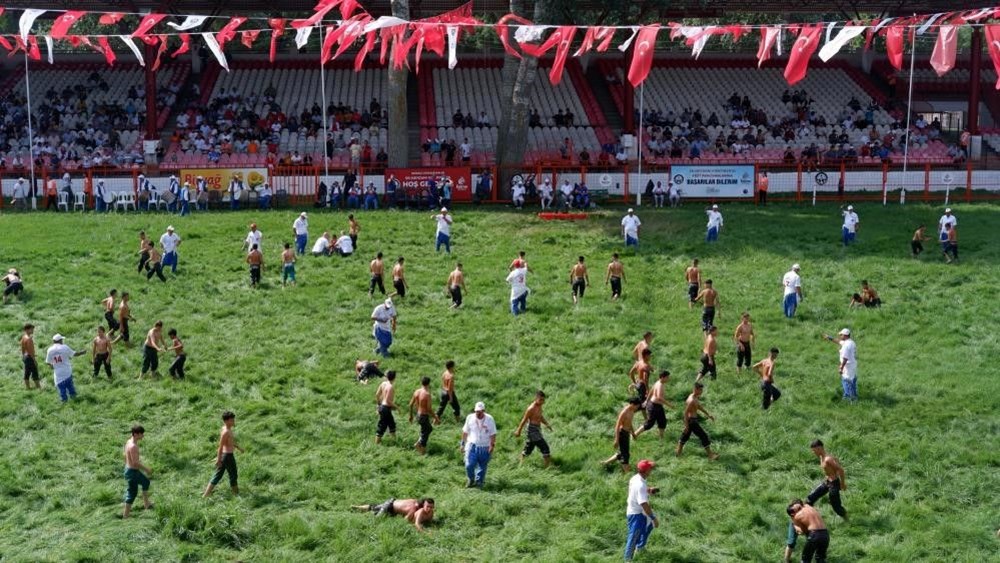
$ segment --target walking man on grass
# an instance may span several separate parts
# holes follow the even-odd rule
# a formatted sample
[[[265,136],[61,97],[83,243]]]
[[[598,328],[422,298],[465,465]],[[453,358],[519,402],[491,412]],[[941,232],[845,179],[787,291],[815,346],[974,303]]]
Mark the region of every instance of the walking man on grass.
[[[633,397],[628,399],[627,403],[618,414],[614,430],[615,438],[612,444],[618,453],[603,461],[605,466],[617,461],[621,466],[623,473],[628,473],[630,470],[629,459],[630,461],[630,439],[636,436],[633,425],[634,414],[641,408],[642,400],[637,397]]]
[[[761,378],[761,382],[760,386],[763,394],[762,407],[764,410],[768,410],[772,402],[776,402],[781,396],[781,392],[774,385],[773,375],[774,365],[779,352],[778,348],[772,347],[769,352],[769,356],[753,365],[751,369],[757,373]]]
[[[586,287],[590,285],[589,277],[585,263],[585,256],[578,256],[578,262],[571,267],[570,278],[573,302],[575,306],[579,299],[583,297]]]
[[[843,392],[843,399],[850,401],[857,401],[858,397],[857,390],[857,371],[856,344],[851,338],[851,331],[845,327],[838,334],[836,339],[829,335],[824,335],[825,340],[836,343],[840,347],[839,356],[839,365],[838,370],[841,377]]]
[[[721,305],[718,293],[713,286],[713,281],[710,279],[705,281],[705,286],[696,297],[694,303],[703,302],[702,330],[706,332],[714,325],[716,310]]]
[[[154,378],[160,377],[158,370],[158,353],[164,352],[165,345],[162,333],[163,321],[156,321],[153,328],[148,331],[144,343],[144,354],[141,371],[138,379],[142,379],[151,371]]]
[[[118,317],[120,325],[120,332],[118,337],[115,341],[123,341],[127,347],[131,347],[130,340],[129,322],[135,319],[131,315],[129,301],[130,294],[127,292],[122,292],[121,299],[118,309]]]
[[[801,279],[799,273],[800,269],[800,265],[796,263],[792,267],[790,271],[784,274],[782,282],[784,292],[783,303],[783,310],[786,318],[793,318],[799,302],[803,299],[803,295],[801,287]]]
[[[542,424],[552,432],[551,426],[544,416],[543,411],[546,395],[542,390],[537,390],[534,401],[528,406],[513,436],[520,438],[523,427],[527,424],[527,439],[523,450],[520,456],[520,461],[531,454],[537,446],[543,457],[543,467],[547,468],[550,464],[550,449],[541,432]]]
[[[621,221],[622,235],[624,237],[625,247],[632,246],[638,251],[640,227],[641,229],[641,222],[635,214],[633,208],[627,209],[627,215],[623,217]]]
[[[635,434],[636,438],[646,431],[650,430],[657,425],[660,441],[664,436],[664,432],[667,422],[665,412],[665,408],[673,408],[672,404],[665,399],[665,386],[668,382],[670,374],[669,370],[661,370],[657,381],[653,386],[646,402],[647,417],[645,423]]]
[[[65,404],[70,397],[75,399],[77,395],[74,387],[71,358],[87,353],[82,350],[77,352],[64,344],[64,338],[61,334],[57,334],[52,337],[53,343],[48,349],[46,355],[46,363],[53,367],[54,383],[60,395],[60,400]]]
[[[463,297],[463,292],[467,291],[465,286],[464,275],[461,262],[458,262],[454,270],[449,275],[446,285],[446,289],[450,295],[452,300],[451,308],[461,308]]]
[[[174,226],[168,226],[166,232],[161,236],[160,241],[163,251],[163,266],[171,266],[172,273],[176,274],[178,263],[178,255],[177,251],[181,242],[181,238],[174,231]]]
[[[624,268],[623,264],[620,262],[618,253],[613,253],[612,260],[607,267],[605,285],[610,283],[612,295],[612,301],[616,301],[621,297],[622,289],[622,284],[625,279]]]
[[[683,448],[693,433],[698,437],[710,460],[715,460],[719,458],[718,454],[712,451],[710,439],[700,424],[699,413],[702,413],[714,422],[714,417],[701,405],[700,400],[704,386],[700,383],[695,383],[693,390],[686,400],[684,414],[683,413],[684,425],[682,434],[676,448],[676,454],[678,457],[682,454]]]
[[[654,337],[653,333],[650,330],[643,334],[643,338],[634,346],[632,353],[635,360],[638,360],[642,358],[642,354],[644,350],[649,349]]]
[[[92,343],[93,365],[93,377],[97,379],[102,365],[109,380],[112,380],[111,357],[111,340],[105,332],[104,326],[99,325],[97,328],[97,334]]]
[[[250,253],[246,256],[246,262],[249,266],[250,282],[251,288],[256,289],[259,285],[261,280],[261,276],[264,265],[263,255],[259,249],[258,245],[256,243],[251,246]]]
[[[140,425],[131,427],[131,436],[124,446],[124,453],[125,463],[124,476],[127,486],[124,501],[123,519],[129,518],[132,510],[132,506],[140,487],[141,488],[144,507],[146,510],[154,508],[149,498],[150,479],[152,475],[152,470],[141,462],[139,443],[144,437],[144,428]]]
[[[408,288],[408,284],[405,278],[405,265],[404,267],[405,258],[401,255],[392,269],[393,285],[396,293],[400,299],[404,299]]]
[[[36,353],[33,338],[34,325],[28,323],[23,326],[23,333],[19,341],[24,369],[23,377],[25,388],[31,390],[31,385],[30,380],[34,381],[36,389],[40,389],[40,379],[36,359]]]
[[[487,470],[495,445],[497,429],[493,417],[485,412],[485,404],[481,402],[476,402],[473,413],[467,416],[462,433],[462,447],[464,448],[467,479],[466,488],[483,487]]]
[[[507,275],[506,280],[511,287],[510,304],[511,302],[511,312],[515,317],[526,312],[526,301],[529,291],[526,283],[527,267],[521,267],[513,270]]]
[[[167,349],[174,352],[175,356],[174,360],[169,367],[168,372],[172,378],[182,380],[185,378],[185,374],[184,369],[186,361],[186,355],[183,342],[179,338],[176,329],[170,329],[167,336],[171,338],[171,346]]]
[[[389,348],[392,344],[397,325],[397,314],[391,298],[387,298],[384,302],[376,307],[372,312],[371,319],[374,323],[373,328],[373,337],[377,343],[375,353],[380,354],[384,357],[389,357]]]
[[[383,256],[382,252],[378,252],[375,257],[370,263],[369,267],[370,273],[369,294],[370,298],[373,297],[375,288],[378,288],[382,295],[386,294],[383,282],[384,267],[383,260]]]
[[[702,367],[697,376],[696,383],[700,382],[706,375],[710,375],[712,380],[715,380],[717,376],[717,367],[715,357],[717,350],[717,336],[718,330],[716,326],[711,326],[706,330],[703,347],[703,354],[701,358]]]
[[[723,226],[723,217],[717,204],[713,204],[711,208],[705,211],[708,218],[705,242],[715,242],[718,240],[718,236]]]
[[[441,377],[440,403],[435,417],[440,421],[440,417],[444,412],[447,406],[450,404],[454,414],[455,422],[461,421],[459,402],[455,393],[454,384],[454,376],[455,362],[452,360],[448,360],[445,365],[445,369]]]
[[[628,531],[624,554],[625,561],[631,561],[636,551],[642,551],[645,547],[652,529],[659,526],[659,520],[651,508],[649,501],[649,495],[658,493],[658,487],[648,487],[647,479],[655,467],[655,463],[649,460],[643,459],[637,463],[637,473],[629,480],[626,514]]]
[[[238,471],[234,451],[245,452],[237,443],[234,430],[235,424],[235,414],[231,411],[224,411],[222,415],[223,425],[221,429],[215,464],[216,470],[203,494],[203,498],[210,497],[215,487],[222,479],[223,475],[228,473],[229,482],[233,494],[238,496]]]
[[[805,503],[800,499],[794,499],[785,510],[791,519],[788,538],[783,561],[790,563],[796,540],[796,535],[804,535],[808,538],[801,557],[802,563],[812,563],[814,556],[817,563],[825,563],[830,539],[828,530],[818,510]]]
[[[302,212],[299,216],[293,223],[293,232],[295,239],[296,253],[300,255],[304,255],[308,239],[308,217],[306,212]]]
[[[825,476],[824,480],[807,496],[807,504],[811,506],[822,497],[829,494],[830,503],[835,513],[846,521],[848,519],[847,512],[841,503],[840,492],[847,489],[845,471],[837,458],[827,453],[821,440],[817,439],[810,444],[811,450],[817,457]]]
[[[437,223],[435,249],[437,253],[442,245],[444,245],[448,254],[450,254],[450,231],[453,221],[452,217],[448,214],[448,208],[442,207],[440,213],[433,216]]]
[[[106,320],[110,337],[114,337],[116,331],[121,327],[115,317],[115,299],[117,295],[117,290],[112,288],[109,292],[107,297],[101,302],[104,309],[104,319]]]
[[[695,258],[690,266],[686,268],[684,276],[688,285],[689,305],[689,309],[693,307],[700,290],[701,284],[701,279],[699,265],[699,260]]]
[[[429,389],[430,381],[429,377],[424,376],[421,380],[421,387],[414,392],[409,403],[409,422],[413,423],[414,408],[416,408],[418,421],[420,428],[420,435],[418,440],[415,444],[415,448],[421,455],[425,455],[429,437],[433,429],[431,422],[431,418],[433,415],[434,424],[440,424],[440,420],[437,414],[433,410],[431,403],[431,394]]]
[[[752,347],[755,343],[755,335],[750,315],[747,311],[741,314],[741,322],[735,329],[733,338],[737,348],[737,374],[741,373],[744,366],[750,369],[752,362]]]
[[[377,413],[379,416],[376,433],[376,444],[381,444],[382,439],[387,429],[391,438],[395,438],[396,426],[395,420],[392,412],[396,407],[394,400],[394,381],[397,373],[393,370],[389,370],[386,374],[386,379],[378,387],[375,394],[375,401],[377,405]]]

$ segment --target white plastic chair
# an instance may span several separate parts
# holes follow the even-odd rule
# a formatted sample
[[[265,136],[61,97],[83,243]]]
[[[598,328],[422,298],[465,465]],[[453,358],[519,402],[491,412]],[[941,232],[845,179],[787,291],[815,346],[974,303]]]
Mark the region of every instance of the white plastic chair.
[[[86,194],[82,193],[74,193],[74,210],[78,209],[83,212],[86,208]]]
[[[68,198],[68,194],[64,192],[59,192],[58,197],[57,210],[60,209],[67,211],[69,210]]]

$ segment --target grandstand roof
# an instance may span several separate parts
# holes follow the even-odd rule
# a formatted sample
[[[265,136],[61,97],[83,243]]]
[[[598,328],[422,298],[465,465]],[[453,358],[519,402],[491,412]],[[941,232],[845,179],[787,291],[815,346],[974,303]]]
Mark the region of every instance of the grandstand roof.
[[[668,6],[654,12],[659,17],[724,17],[728,14],[753,12],[813,14],[839,12],[852,19],[860,13],[886,15],[911,15],[915,13],[928,13],[943,12],[959,9],[953,0],[810,0],[685,0],[671,0]],[[225,0],[75,0],[72,4],[74,9],[92,11],[155,12],[177,14],[229,14],[274,13],[274,2],[269,0],[243,0],[239,2],[229,2]],[[410,0],[411,16],[415,18],[432,16],[464,4],[466,0]],[[29,8],[65,10],[68,6],[65,0],[14,0],[5,4],[8,9]],[[509,0],[475,0],[475,13],[505,13],[509,11]],[[286,0],[281,3],[283,14],[310,13],[316,4],[316,0]],[[389,14],[390,0],[362,0],[362,5],[374,15]],[[610,5],[606,0],[579,0],[575,5],[589,9],[600,10]],[[534,0],[526,0],[529,9],[534,5]],[[637,5],[642,0],[632,0]]]

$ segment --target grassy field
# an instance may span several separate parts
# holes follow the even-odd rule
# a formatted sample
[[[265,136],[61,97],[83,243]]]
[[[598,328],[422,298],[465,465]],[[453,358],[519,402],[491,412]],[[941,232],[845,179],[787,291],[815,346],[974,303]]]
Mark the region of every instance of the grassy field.
[[[622,249],[617,227],[622,210],[605,211],[580,224],[541,222],[534,215],[457,209],[452,257],[433,253],[434,223],[428,213],[361,213],[360,253],[348,259],[303,258],[298,265],[299,287],[283,289],[272,266],[261,289],[251,291],[240,246],[251,219],[264,231],[266,258],[276,264],[281,241],[290,240],[294,211],[190,216],[0,215],[0,266],[21,268],[28,292],[21,300],[0,308],[0,371],[6,375],[0,390],[0,559],[12,561],[367,561],[394,558],[412,561],[611,561],[622,558],[626,477],[598,465],[610,454],[615,415],[626,397],[631,348],[645,330],[655,331],[653,365],[672,370],[669,397],[680,404],[690,388],[701,354],[700,310],[688,310],[682,269],[696,255],[722,296],[720,378],[707,387],[703,403],[718,419],[705,425],[722,457],[711,463],[694,441],[680,459],[672,454],[680,428],[678,410],[670,411],[665,444],[648,432],[633,445],[633,463],[646,456],[660,463],[649,482],[664,489],[652,502],[662,521],[641,561],[778,561],[783,548],[788,499],[805,496],[822,476],[808,443],[819,436],[846,469],[850,489],[842,495],[852,521],[843,523],[824,500],[817,503],[832,532],[831,561],[997,561],[1000,499],[1000,371],[999,208],[959,205],[962,264],[945,266],[932,240],[922,260],[909,258],[908,240],[917,222],[928,223],[932,237],[940,208],[859,206],[862,227],[856,247],[840,248],[838,208],[724,206],[726,230],[714,246],[704,245],[702,208],[690,204],[679,210],[643,210],[642,252],[623,252],[627,278],[622,302],[610,303],[602,274],[611,253]],[[367,262],[377,250],[406,257],[411,294],[400,304],[397,340],[383,368],[397,370],[398,401],[404,404],[425,374],[437,382],[446,359],[455,359],[463,412],[482,399],[499,424],[498,447],[483,491],[466,489],[459,451],[460,426],[449,418],[433,432],[428,457],[414,455],[417,426],[401,422],[398,440],[374,446],[374,386],[353,383],[353,361],[372,354]],[[101,316],[100,301],[111,287],[131,292],[137,339],[158,319],[179,330],[188,350],[188,380],[136,381],[142,350],[115,349],[116,381],[90,379],[89,355],[74,360],[79,400],[61,406],[44,363],[42,392],[23,390],[17,341],[22,323],[33,322],[40,356],[58,331],[74,349],[85,349]],[[761,411],[758,384],[749,375],[736,376],[730,336],[742,309],[753,313],[758,339],[755,355],[774,345],[782,349],[775,377],[784,397],[768,412]],[[120,521],[123,489],[121,447],[133,422],[145,425],[144,459],[153,469],[154,510]],[[134,251],[139,228],[158,236],[170,222],[182,237],[180,270],[165,284],[136,276]],[[198,498],[213,469],[220,411],[237,412],[242,496],[232,499],[224,481],[211,500]],[[538,454],[518,466],[521,444],[511,434],[536,388],[545,389],[555,467],[543,471]],[[438,518],[427,536],[400,519],[380,520],[350,511],[348,505],[428,495],[436,498]],[[858,340],[860,403],[841,403],[836,348],[819,337],[849,326]],[[518,249],[526,249],[533,271],[527,316],[509,315],[506,268]],[[780,278],[793,261],[801,263],[805,300],[793,321],[782,318]],[[571,305],[567,272],[579,253],[588,257],[593,285],[578,308]],[[456,259],[463,261],[470,290],[463,310],[451,311],[443,284]],[[871,281],[886,303],[881,310],[849,310],[846,303],[862,277]],[[345,213],[311,213],[311,236],[346,228]]]

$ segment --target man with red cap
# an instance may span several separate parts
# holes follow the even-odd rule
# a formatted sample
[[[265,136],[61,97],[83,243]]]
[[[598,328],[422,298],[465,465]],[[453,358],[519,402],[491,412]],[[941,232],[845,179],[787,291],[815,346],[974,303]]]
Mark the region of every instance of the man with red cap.
[[[644,549],[653,528],[658,527],[659,523],[657,516],[653,512],[649,503],[649,495],[659,492],[657,487],[648,487],[646,480],[655,467],[655,463],[647,459],[643,459],[637,463],[637,473],[630,479],[628,492],[626,512],[628,531],[624,554],[625,561],[631,561],[636,550]]]

